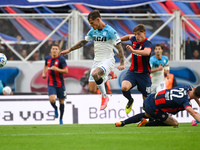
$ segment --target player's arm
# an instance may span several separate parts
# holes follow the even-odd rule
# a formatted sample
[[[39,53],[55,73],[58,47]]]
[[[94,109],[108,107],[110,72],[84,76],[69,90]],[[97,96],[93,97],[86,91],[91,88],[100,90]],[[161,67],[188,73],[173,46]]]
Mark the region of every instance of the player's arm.
[[[79,41],[77,44],[70,48],[66,50],[64,50],[59,54],[63,55],[71,52],[72,51],[73,51],[82,47],[88,43],[88,40],[87,42],[84,38],[84,40]]]
[[[186,107],[186,111],[190,113],[191,116],[199,122],[200,122],[200,114],[198,112],[194,111],[195,110],[191,107]]]
[[[124,61],[124,53],[121,42],[117,44],[116,47],[118,50],[119,55],[120,59],[120,66],[116,67],[120,70],[123,70],[125,68]]]
[[[163,67],[161,64],[157,67],[159,68],[151,68],[151,73],[155,72],[160,71],[164,68]]]
[[[68,73],[68,67],[66,67],[62,69],[55,66],[53,66],[52,65],[51,70],[58,71],[59,73],[66,74]]]
[[[45,80],[46,76],[46,73],[48,69],[48,66],[46,64],[43,69],[42,75],[42,79],[43,77]]]
[[[126,41],[130,40],[133,35],[134,37],[134,34],[130,34],[126,35],[122,37],[121,36],[121,41]]]
[[[133,53],[138,54],[142,56],[149,56],[151,52],[151,48],[147,47],[144,48],[144,50],[135,50],[129,45],[128,45],[125,47]]]

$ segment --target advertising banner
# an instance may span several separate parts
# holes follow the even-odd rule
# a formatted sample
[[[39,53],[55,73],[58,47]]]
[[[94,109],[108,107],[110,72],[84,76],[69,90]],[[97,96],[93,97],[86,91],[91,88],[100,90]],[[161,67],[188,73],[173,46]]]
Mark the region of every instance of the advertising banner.
[[[139,113],[143,112],[142,108],[143,104],[142,95],[140,94],[134,94],[132,95],[135,100],[133,106],[132,111],[127,115],[125,111],[125,107],[127,102],[126,98],[124,98],[122,94],[117,94],[109,95],[110,99],[107,108],[104,110],[100,110],[101,99],[99,95],[90,94],[86,95],[68,95],[65,101],[65,110],[64,114],[63,119],[64,124],[113,124],[118,121],[120,121]],[[36,95],[17,96],[0,96],[0,125],[20,125],[43,124],[59,124],[59,118],[54,118],[54,111],[48,99],[48,95]],[[187,111],[182,111],[176,115],[172,115],[180,122],[191,122],[194,118],[188,114]],[[191,100],[194,111],[200,112],[198,106],[194,100]],[[56,104],[59,108],[58,100]]]

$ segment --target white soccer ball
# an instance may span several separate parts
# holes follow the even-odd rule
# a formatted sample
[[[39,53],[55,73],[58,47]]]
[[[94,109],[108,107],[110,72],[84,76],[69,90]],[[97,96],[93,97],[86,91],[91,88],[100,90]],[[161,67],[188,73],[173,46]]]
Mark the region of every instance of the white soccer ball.
[[[12,91],[12,90],[9,86],[5,86],[3,89],[3,92],[6,92],[8,96],[9,95],[10,95]]]
[[[0,53],[0,67],[2,67],[6,65],[7,61],[7,57],[2,53]]]

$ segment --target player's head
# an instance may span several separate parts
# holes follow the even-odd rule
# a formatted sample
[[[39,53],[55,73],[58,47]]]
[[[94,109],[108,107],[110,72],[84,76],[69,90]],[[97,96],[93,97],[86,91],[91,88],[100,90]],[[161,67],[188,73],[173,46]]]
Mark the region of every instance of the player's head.
[[[51,54],[53,58],[58,56],[60,51],[60,49],[58,45],[57,44],[53,44],[51,47]]]
[[[90,24],[90,26],[94,28],[94,29],[98,29],[100,25],[101,19],[100,12],[97,10],[93,10],[93,11],[89,13],[88,18],[88,20]]]
[[[146,33],[146,30],[144,25],[142,24],[138,24],[133,30],[134,33],[136,38],[137,42],[143,42],[145,40],[146,36],[145,37]]]
[[[163,52],[163,46],[162,45],[158,43],[158,44],[155,45],[154,51],[156,56],[161,56]]]
[[[196,97],[200,98],[200,86],[197,86],[194,90],[194,92],[193,92]]]

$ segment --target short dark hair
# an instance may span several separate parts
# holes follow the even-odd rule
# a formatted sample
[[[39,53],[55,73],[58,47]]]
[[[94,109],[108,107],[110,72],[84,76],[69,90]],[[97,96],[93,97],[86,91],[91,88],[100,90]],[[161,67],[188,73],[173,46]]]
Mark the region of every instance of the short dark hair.
[[[158,42],[155,46],[155,47],[159,47],[160,46],[163,51],[163,45],[159,43]]]
[[[195,88],[194,93],[195,96],[200,97],[200,86],[199,86]]]
[[[55,44],[52,44],[51,48],[54,46],[58,47],[60,49],[59,45]]]
[[[93,19],[91,20],[95,20],[97,18],[101,18],[99,10],[94,10],[90,12],[88,16],[88,20]]]
[[[133,32],[137,32],[138,31],[142,32],[146,32],[145,26],[142,24],[138,24],[133,30]]]

